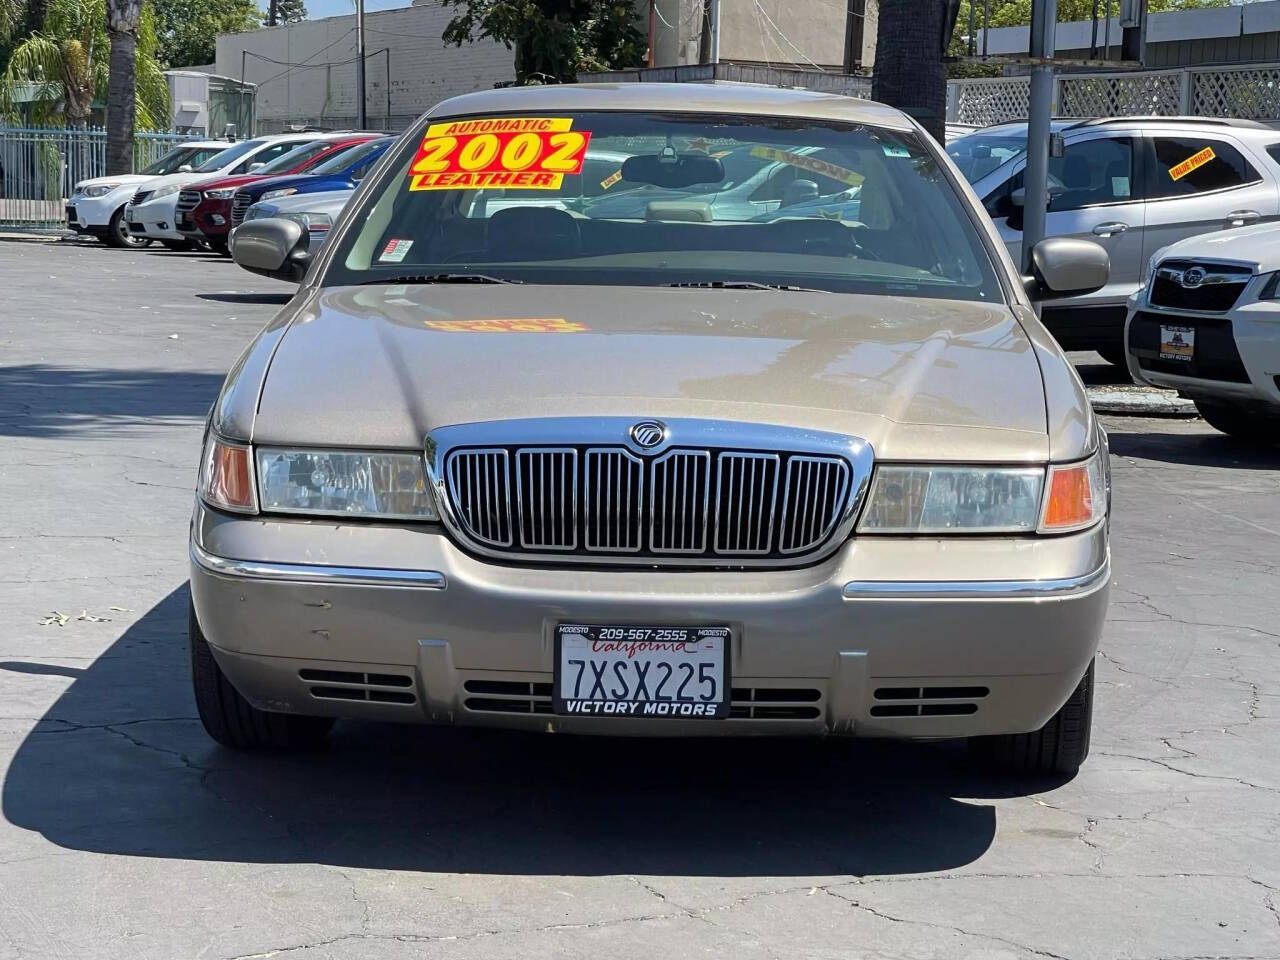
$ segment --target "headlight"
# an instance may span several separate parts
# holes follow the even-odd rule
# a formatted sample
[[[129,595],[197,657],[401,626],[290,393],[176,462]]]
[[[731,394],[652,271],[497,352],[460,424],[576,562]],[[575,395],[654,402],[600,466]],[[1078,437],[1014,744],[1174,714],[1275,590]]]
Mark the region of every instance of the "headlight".
[[[877,467],[866,510],[858,528],[862,532],[906,534],[971,533],[1027,533],[1035,530],[1040,517],[1045,471],[1044,467],[1022,467],[1010,468],[888,465]]]
[[[261,195],[260,200],[269,200],[292,195],[298,192],[295,188],[282,188],[267,191]]]
[[[83,189],[83,196],[90,198],[94,198],[101,197],[119,188],[122,185],[118,183],[109,183],[89,186]]]
[[[253,477],[252,455],[249,446],[226,441],[209,432],[207,437],[198,484],[198,491],[201,497],[212,506],[227,510],[244,513],[255,513],[257,508]]]
[[[157,188],[151,195],[150,199],[156,199],[168,196],[179,192],[182,188],[182,184],[170,184]]]
[[[298,223],[312,233],[318,233],[328,231],[332,225],[331,219],[328,215],[316,213],[290,213],[282,216]]]
[[[275,448],[259,448],[257,452],[257,465],[261,488],[261,506],[264,511],[305,514],[407,519],[433,521],[439,518],[433,494],[428,484],[422,454],[352,451],[290,450]]]
[[[203,196],[208,199],[229,199],[235,194],[235,188],[222,188],[203,191]]]
[[[273,206],[265,206],[259,203],[255,203],[248,208],[243,219],[247,221],[262,218],[267,218],[275,216],[277,209]]]

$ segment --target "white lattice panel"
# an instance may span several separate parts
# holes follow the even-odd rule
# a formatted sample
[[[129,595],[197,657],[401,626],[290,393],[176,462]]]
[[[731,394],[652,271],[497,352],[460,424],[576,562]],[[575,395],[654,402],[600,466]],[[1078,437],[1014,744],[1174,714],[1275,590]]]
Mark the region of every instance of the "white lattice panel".
[[[1058,116],[1096,118],[1097,117],[1154,115],[1171,116],[1184,112],[1181,106],[1181,79],[1179,73],[1149,73],[1145,74],[1099,76],[1064,76],[1059,79]]]
[[[1029,77],[957,81],[959,87],[957,97],[955,121],[959,122],[985,125],[1025,119],[1029,109]]]
[[[1198,115],[1231,117],[1260,120],[1280,120],[1280,66],[1271,65],[1252,69],[1195,71],[1192,75],[1192,112]]]

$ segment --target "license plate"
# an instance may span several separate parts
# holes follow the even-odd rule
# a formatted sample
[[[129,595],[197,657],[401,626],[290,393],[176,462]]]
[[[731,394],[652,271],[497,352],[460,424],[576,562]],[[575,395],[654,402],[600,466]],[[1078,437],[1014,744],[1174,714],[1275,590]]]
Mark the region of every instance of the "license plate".
[[[716,719],[728,717],[730,708],[729,663],[730,631],[724,627],[656,627],[562,624],[557,627],[553,707],[558,714],[574,715]]]
[[[1194,327],[1161,325],[1160,330],[1160,360],[1191,361],[1194,353],[1195,331]]]

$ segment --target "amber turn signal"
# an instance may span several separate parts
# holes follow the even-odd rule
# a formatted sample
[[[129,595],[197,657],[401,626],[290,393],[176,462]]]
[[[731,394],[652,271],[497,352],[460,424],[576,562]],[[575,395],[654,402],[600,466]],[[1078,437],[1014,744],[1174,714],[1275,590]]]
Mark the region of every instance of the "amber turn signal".
[[[1102,519],[1106,511],[1106,498],[1105,481],[1100,458],[1096,455],[1083,463],[1050,467],[1043,516],[1040,527],[1042,532],[1061,532],[1085,528]]]
[[[256,498],[252,470],[252,459],[249,447],[231,444],[212,435],[208,437],[200,488],[202,498],[214,507],[239,512],[256,513]]]

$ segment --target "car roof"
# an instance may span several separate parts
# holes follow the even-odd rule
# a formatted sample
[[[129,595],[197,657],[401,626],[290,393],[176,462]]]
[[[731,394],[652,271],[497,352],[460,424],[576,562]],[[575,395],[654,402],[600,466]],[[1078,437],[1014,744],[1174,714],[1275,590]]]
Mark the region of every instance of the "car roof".
[[[549,114],[558,111],[654,111],[771,116],[824,119],[867,124],[901,130],[915,129],[912,121],[902,112],[884,104],[818,91],[729,82],[695,83],[588,83],[502,88],[479,91],[443,100],[428,112],[430,117],[513,113]]]
[[[1172,127],[1187,130],[1231,130],[1242,134],[1263,133],[1273,136],[1280,136],[1280,131],[1258,121],[1236,118],[1220,118],[1189,116],[1150,116],[1145,115],[1102,118],[1055,118],[1051,120],[1051,130],[1056,133],[1105,127],[1121,128],[1130,126],[1153,127]],[[983,135],[1025,136],[1028,124],[1025,120],[985,127],[974,132]]]

